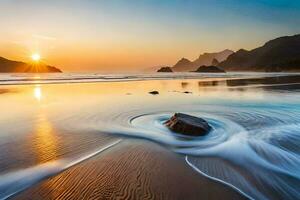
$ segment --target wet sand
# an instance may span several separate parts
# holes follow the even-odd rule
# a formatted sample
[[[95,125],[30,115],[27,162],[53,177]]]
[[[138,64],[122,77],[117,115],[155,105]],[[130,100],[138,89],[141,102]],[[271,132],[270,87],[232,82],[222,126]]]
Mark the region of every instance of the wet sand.
[[[247,199],[235,191],[222,184],[213,181],[197,173],[185,163],[184,158],[167,150],[159,145],[149,142],[138,140],[124,139],[121,143],[82,163],[70,168],[54,177],[47,179],[16,195],[11,199]]]

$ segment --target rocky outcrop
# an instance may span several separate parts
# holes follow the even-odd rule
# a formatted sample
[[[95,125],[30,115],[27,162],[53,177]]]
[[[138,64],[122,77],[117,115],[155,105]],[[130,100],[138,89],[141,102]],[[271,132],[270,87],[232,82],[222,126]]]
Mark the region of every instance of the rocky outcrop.
[[[162,67],[156,72],[173,72],[171,67]]]
[[[55,67],[46,65],[41,63],[37,64],[30,64],[22,62],[9,60],[5,58],[1,57],[0,58],[0,74],[1,72],[4,73],[57,73],[62,72],[61,70]]]
[[[203,73],[226,73],[226,71],[219,67],[215,66],[201,66],[194,72]]]
[[[209,133],[209,132],[212,128],[208,123],[208,122],[201,118],[181,113],[175,113],[171,118],[164,123],[169,129],[177,133],[190,136],[203,136]]]

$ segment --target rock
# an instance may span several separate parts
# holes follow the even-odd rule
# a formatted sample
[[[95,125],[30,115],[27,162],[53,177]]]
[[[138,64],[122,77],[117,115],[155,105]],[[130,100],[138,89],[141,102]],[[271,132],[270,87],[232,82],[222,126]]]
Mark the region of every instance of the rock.
[[[205,73],[226,73],[224,70],[219,67],[215,66],[201,66],[194,72]]]
[[[181,113],[175,113],[171,118],[164,123],[169,129],[177,133],[190,136],[203,136],[207,134],[212,128],[204,119],[189,115]]]
[[[159,93],[158,91],[152,91],[150,92],[149,93],[149,94],[156,95],[160,94]]]
[[[172,71],[171,67],[162,67],[156,72],[173,72],[173,69]]]

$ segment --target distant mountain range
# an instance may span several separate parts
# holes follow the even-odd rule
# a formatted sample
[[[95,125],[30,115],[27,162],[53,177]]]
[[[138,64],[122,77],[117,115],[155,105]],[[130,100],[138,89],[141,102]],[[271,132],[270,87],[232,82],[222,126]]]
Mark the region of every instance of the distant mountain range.
[[[39,63],[40,64],[30,64],[18,61],[14,61],[6,59],[7,58],[0,57],[0,73],[47,73],[62,72],[61,70],[55,67]]]
[[[298,35],[281,37],[270,41],[266,43],[262,46],[249,51],[247,50],[241,49],[236,52],[227,49],[223,51],[215,53],[205,53],[200,55],[196,60],[192,61],[185,58],[180,59],[172,68],[173,71],[182,72],[187,72],[194,71],[201,66],[217,66],[222,68],[227,71],[260,71],[265,72],[296,71],[300,71],[300,34],[296,34]]]
[[[231,71],[264,71],[269,72],[276,71],[300,71],[300,34],[297,35],[281,37],[270,41],[266,43],[261,47],[249,51],[242,49],[231,55],[224,61],[218,65],[226,70]]]
[[[212,65],[212,64],[214,60],[214,65],[215,65],[217,61],[218,63],[225,60],[230,55],[234,53],[233,51],[227,49],[225,50],[220,52],[212,53],[206,53],[202,54],[195,60],[193,62],[185,58],[183,58],[180,60],[172,67],[173,71],[179,71],[177,72],[186,71],[193,71],[197,70],[198,67],[205,65]]]

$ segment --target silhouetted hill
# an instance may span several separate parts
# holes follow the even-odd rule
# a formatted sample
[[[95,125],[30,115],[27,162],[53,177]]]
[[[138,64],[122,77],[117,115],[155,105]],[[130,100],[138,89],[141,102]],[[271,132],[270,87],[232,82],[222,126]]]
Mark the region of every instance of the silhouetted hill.
[[[193,70],[193,63],[189,60],[185,58],[183,58],[179,60],[172,68],[173,71],[189,71]]]
[[[264,71],[268,72],[275,71],[300,71],[300,34],[297,35],[281,37],[270,41],[266,43],[261,47],[249,51],[242,49],[231,55],[224,61],[217,65],[222,67],[226,70],[237,71]]]
[[[230,50],[226,49],[226,50],[220,52],[214,53],[205,53],[199,56],[200,57],[193,62],[197,67],[204,65],[211,65],[213,60],[215,59],[219,62],[223,61],[227,59],[229,55],[233,54],[234,52]]]
[[[22,62],[9,60],[5,58],[1,57],[0,58],[0,73],[45,73],[62,72],[61,70],[55,67],[46,65],[44,64],[30,64]]]
[[[206,65],[211,65],[214,59],[215,59],[220,62],[221,61],[223,61],[228,58],[227,57],[233,53],[235,53],[232,51],[227,49],[225,50],[220,52],[214,53],[205,53],[200,55],[197,59],[192,62],[189,60],[185,58],[183,58],[176,63],[173,67],[173,71],[195,71],[199,66]]]

